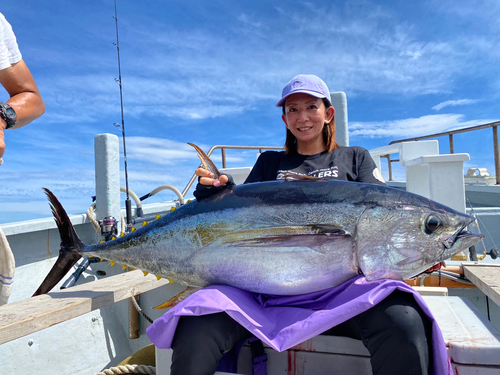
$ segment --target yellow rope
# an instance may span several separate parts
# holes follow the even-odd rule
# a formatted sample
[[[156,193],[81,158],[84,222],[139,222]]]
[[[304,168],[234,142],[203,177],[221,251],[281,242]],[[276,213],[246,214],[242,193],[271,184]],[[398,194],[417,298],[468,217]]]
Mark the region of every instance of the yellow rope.
[[[139,374],[156,375],[156,368],[152,366],[138,365],[127,365],[129,364],[115,367],[108,369],[106,369],[96,375],[111,375],[132,374]]]
[[[4,277],[11,278],[6,280],[7,281],[11,280],[12,283],[6,285],[0,284],[0,305],[6,304],[8,301],[10,295],[11,295],[13,279],[15,271],[15,260],[7,239],[0,226],[0,262],[0,272]]]
[[[91,205],[87,211],[87,216],[91,222],[92,224],[92,225],[97,233],[100,234],[101,232],[100,226],[98,222],[94,217],[94,211],[96,207],[96,205],[95,203]]]
[[[122,213],[121,215],[121,231],[122,233],[126,233],[126,226],[125,219]]]

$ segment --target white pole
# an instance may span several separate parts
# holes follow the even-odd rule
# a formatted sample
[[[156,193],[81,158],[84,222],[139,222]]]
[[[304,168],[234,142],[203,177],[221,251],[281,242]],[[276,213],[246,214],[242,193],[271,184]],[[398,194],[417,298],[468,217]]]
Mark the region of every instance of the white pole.
[[[349,146],[348,122],[347,101],[346,94],[343,92],[330,92],[331,100],[332,104],[335,109],[336,141],[340,146]]]
[[[96,185],[96,219],[101,220],[108,216],[114,217],[117,221],[118,234],[122,231],[121,227],[120,190],[120,174],[119,163],[120,159],[119,148],[119,140],[117,136],[112,134],[99,134],[95,136],[95,163]]]

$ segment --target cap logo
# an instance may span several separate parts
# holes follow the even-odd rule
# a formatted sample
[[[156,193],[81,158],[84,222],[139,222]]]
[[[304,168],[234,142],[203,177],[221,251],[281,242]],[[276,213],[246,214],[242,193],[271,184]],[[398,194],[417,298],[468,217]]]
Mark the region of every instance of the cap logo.
[[[295,89],[302,86],[303,85],[302,81],[298,80],[297,80],[293,82],[292,85],[292,89]]]

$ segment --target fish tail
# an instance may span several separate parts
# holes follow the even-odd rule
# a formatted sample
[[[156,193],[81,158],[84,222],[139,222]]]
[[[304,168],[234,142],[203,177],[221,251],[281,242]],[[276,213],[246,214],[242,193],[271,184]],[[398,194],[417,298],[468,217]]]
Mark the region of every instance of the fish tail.
[[[218,179],[221,175],[219,171],[215,165],[202,149],[201,149],[197,146],[193,144],[188,142],[188,144],[195,148],[197,152],[203,166],[203,168],[213,173],[214,175],[213,179]]]
[[[80,240],[66,212],[61,204],[55,196],[50,190],[43,188],[49,200],[52,212],[61,237],[61,248],[59,252],[59,256],[51,270],[33,296],[44,294],[49,292],[72,268],[81,257],[79,252],[85,248],[85,244]]]

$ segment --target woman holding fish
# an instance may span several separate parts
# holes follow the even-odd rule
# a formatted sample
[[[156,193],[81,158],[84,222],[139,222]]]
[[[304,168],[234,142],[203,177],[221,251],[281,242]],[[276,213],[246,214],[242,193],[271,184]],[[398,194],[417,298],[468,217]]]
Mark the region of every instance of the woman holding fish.
[[[277,106],[283,108],[282,118],[286,128],[285,152],[268,151],[261,154],[245,183],[269,181],[286,178],[303,179],[324,178],[378,184],[385,184],[380,173],[367,150],[359,147],[340,147],[335,141],[335,120],[328,87],[319,77],[311,75],[297,75],[286,85]],[[373,374],[432,374],[431,329],[430,323],[415,300],[412,294],[396,290],[375,306],[328,330],[323,334],[346,336],[362,340],[371,355]],[[184,316],[180,318],[172,345],[173,351],[171,375],[214,374],[223,355],[239,342],[251,338],[252,334],[225,313],[217,313],[200,316]],[[200,180],[194,195],[200,200],[221,190],[224,186],[233,184],[231,176],[222,175],[216,180],[212,172],[199,167],[196,172]]]

